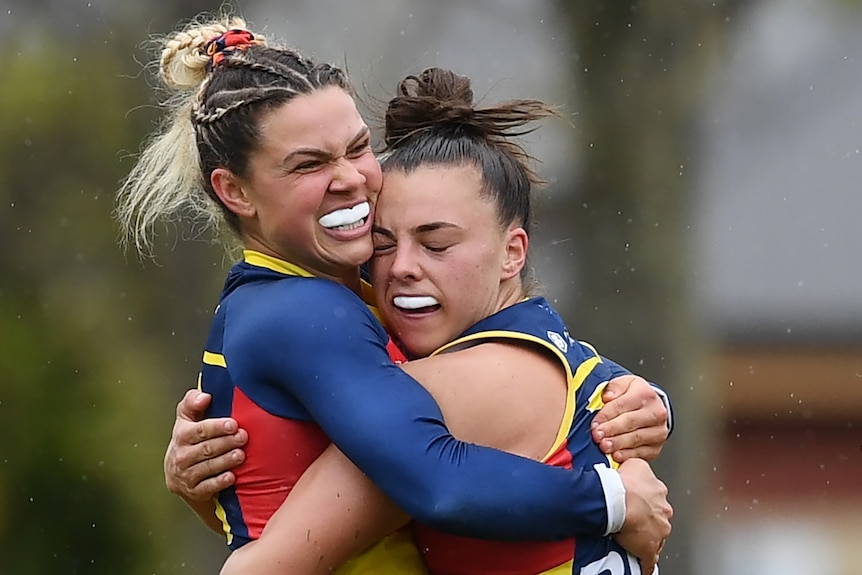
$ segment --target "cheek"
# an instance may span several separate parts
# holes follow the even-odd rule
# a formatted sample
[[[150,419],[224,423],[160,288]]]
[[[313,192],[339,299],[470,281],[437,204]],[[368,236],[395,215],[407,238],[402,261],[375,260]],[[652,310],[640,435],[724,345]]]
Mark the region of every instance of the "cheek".
[[[301,184],[282,190],[279,200],[285,212],[285,218],[294,220],[313,217],[320,207],[331,180],[324,170],[317,174],[305,176]]]
[[[498,275],[495,275],[488,262],[464,262],[460,265],[456,266],[443,267],[440,271],[445,283],[447,291],[453,294],[461,313],[467,313],[480,309],[486,308],[489,301],[494,298],[499,287]]]
[[[364,158],[359,169],[366,179],[366,186],[375,193],[379,193],[381,189],[383,179],[380,166],[373,154],[368,153],[368,158]]]
[[[385,284],[392,258],[379,256],[372,256],[369,261],[370,273],[370,277],[372,285],[381,287]]]

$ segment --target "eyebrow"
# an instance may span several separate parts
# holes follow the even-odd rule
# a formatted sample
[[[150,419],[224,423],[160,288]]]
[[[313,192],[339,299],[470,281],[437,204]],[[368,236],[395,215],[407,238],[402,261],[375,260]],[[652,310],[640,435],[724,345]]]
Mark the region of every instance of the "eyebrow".
[[[282,161],[283,165],[288,163],[297,156],[305,155],[320,158],[330,158],[334,156],[329,151],[318,148],[310,147],[302,147],[288,153]],[[369,135],[370,130],[367,125],[362,127],[359,131],[347,144],[346,149],[349,150],[361,141],[361,140]]]
[[[427,233],[438,230],[443,229],[460,229],[460,226],[450,222],[440,221],[436,222],[432,222],[425,224],[419,225],[413,230],[417,233]]]
[[[417,226],[411,230],[413,233],[420,234],[424,234],[443,229],[453,229],[460,230],[462,227],[450,222],[440,221],[435,222],[431,222]],[[372,225],[372,233],[377,233],[385,236],[390,239],[394,239],[395,237],[392,231],[377,225]]]

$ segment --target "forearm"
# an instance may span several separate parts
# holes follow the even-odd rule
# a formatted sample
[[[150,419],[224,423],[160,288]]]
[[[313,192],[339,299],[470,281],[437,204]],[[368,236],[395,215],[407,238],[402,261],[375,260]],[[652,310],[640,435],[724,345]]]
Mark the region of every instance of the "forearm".
[[[259,539],[245,545],[232,554],[222,570],[222,575],[257,574],[327,575],[353,557],[407,523],[410,519],[399,509],[351,463],[334,446],[330,446],[303,474],[275,514],[270,518]],[[389,572],[383,565],[381,571]]]
[[[243,575],[251,573],[258,575],[324,575],[332,572],[336,566],[316,560],[320,550],[309,542],[310,551],[306,553],[294,554],[285,553],[279,541],[274,538],[267,539],[263,538],[258,540],[249,542],[230,554],[221,570],[219,575]]]
[[[219,535],[224,536],[223,525],[221,521],[216,515],[214,500],[196,501],[192,501],[183,497],[185,502],[195,513],[208,528]]]
[[[439,530],[460,535],[502,540],[556,540],[574,536],[603,535],[620,527],[625,516],[624,491],[621,484],[607,486],[608,495],[596,470],[565,470],[514,457],[508,458],[497,457],[498,452],[470,446],[470,452],[462,461],[465,465],[452,473],[423,475],[430,479],[426,482],[382,476],[371,478],[415,519]],[[609,517],[608,504],[615,505]]]

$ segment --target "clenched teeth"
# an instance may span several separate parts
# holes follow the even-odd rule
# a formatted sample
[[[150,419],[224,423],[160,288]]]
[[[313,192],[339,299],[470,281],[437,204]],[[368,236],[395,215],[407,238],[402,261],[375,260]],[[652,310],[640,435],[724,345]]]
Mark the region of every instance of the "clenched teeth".
[[[400,309],[413,310],[440,305],[437,299],[430,296],[396,296],[393,300],[394,306]]]
[[[325,215],[318,219],[318,223],[322,226],[331,229],[337,228],[346,230],[356,228],[363,224],[370,212],[370,206],[367,201],[348,208],[336,210]]]

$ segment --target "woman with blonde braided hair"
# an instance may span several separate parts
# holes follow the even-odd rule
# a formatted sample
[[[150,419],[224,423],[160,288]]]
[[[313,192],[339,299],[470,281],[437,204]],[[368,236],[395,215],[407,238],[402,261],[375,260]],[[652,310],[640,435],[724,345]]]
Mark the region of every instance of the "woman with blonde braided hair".
[[[215,511],[232,550],[255,539],[306,469],[324,452],[331,441],[407,514],[430,526],[465,535],[505,539],[550,539],[618,531],[624,524],[647,547],[664,530],[663,519],[651,509],[664,504],[663,486],[646,467],[627,462],[618,471],[591,468],[561,469],[453,438],[433,397],[395,361],[403,357],[361,296],[364,292],[358,267],[371,256],[373,211],[382,184],[380,167],[371,150],[369,129],[357,111],[345,73],[331,65],[314,63],[291,49],[269,45],[237,20],[222,27],[210,22],[192,24],[166,42],[161,58],[162,81],[175,92],[168,103],[169,123],[149,143],[118,195],[117,215],[129,241],[147,254],[154,222],[189,214],[214,227],[220,214],[243,247],[243,259],[230,270],[206,341],[199,387],[212,396],[209,417],[231,417],[248,432],[245,462],[234,471],[235,482],[218,493]],[[362,553],[346,572],[422,572],[414,549],[399,531]],[[365,524],[353,532],[354,555],[379,539],[378,525]],[[637,406],[626,414],[640,416],[638,428],[656,431],[655,403],[646,410],[635,393]],[[321,567],[320,557],[312,553],[283,566],[290,572],[302,572],[298,564]],[[212,527],[212,501],[186,499]],[[661,446],[667,431],[660,438],[631,445]]]

